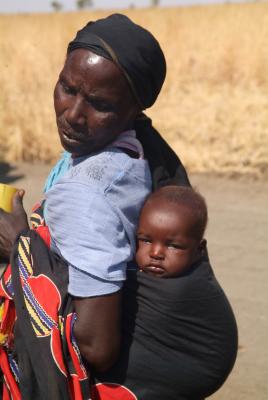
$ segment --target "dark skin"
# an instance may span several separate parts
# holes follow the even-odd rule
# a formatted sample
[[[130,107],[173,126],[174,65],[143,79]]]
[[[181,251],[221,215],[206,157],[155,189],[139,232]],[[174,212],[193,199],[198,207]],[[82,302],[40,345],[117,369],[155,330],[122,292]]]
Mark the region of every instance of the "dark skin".
[[[122,132],[132,127],[138,113],[139,109],[130,90],[123,74],[114,63],[87,50],[83,49],[78,49],[70,53],[61,72],[54,91],[54,104],[59,135],[63,147],[75,157],[94,152],[100,150],[110,143]]]
[[[196,237],[194,229],[195,225],[195,218],[194,214],[189,207],[165,200],[165,197],[158,197],[147,202],[142,211],[137,232],[137,246],[136,261],[141,271],[160,278],[170,278],[179,276],[192,266],[204,254],[206,243],[204,239]]]
[[[110,143],[122,132],[131,128],[140,110],[123,74],[114,63],[85,49],[77,49],[70,53],[60,74],[54,92],[54,104],[59,135],[63,147],[75,157],[92,153],[100,150]],[[82,355],[92,368],[98,371],[103,371],[109,368],[115,361],[118,355],[120,345],[121,291],[109,295],[87,298],[73,298],[77,319],[74,328],[74,333]],[[22,205],[22,193],[16,194],[14,211],[10,215],[0,210],[0,254],[9,257],[16,237],[23,229],[28,227],[27,218]]]

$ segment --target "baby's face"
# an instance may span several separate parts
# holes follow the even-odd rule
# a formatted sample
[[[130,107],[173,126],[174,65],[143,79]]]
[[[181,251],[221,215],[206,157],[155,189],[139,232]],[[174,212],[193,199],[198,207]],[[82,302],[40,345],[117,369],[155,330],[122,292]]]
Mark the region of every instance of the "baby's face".
[[[185,206],[159,199],[154,199],[146,204],[142,211],[137,232],[137,247],[136,260],[139,267],[142,271],[162,278],[166,278],[178,276],[184,272],[196,261],[200,258],[202,243],[193,236],[194,217],[189,209]]]

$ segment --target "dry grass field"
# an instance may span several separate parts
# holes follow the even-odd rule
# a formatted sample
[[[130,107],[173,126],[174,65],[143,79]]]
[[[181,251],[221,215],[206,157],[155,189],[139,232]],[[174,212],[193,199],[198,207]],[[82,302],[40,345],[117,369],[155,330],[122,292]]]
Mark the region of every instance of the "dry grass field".
[[[173,147],[191,172],[210,172],[234,174],[248,173],[258,177],[268,174],[268,3],[250,3],[163,9],[127,10],[126,14],[150,30],[156,35],[164,50],[167,59],[168,69],[167,79],[158,101],[148,113],[153,119],[156,126]],[[0,85],[1,89],[0,104],[0,158],[7,161],[24,160],[30,161],[35,160],[50,161],[58,157],[60,147],[57,137],[53,111],[52,92],[65,56],[66,46],[76,31],[89,20],[108,15],[111,11],[99,12],[86,12],[61,14],[0,16]]]

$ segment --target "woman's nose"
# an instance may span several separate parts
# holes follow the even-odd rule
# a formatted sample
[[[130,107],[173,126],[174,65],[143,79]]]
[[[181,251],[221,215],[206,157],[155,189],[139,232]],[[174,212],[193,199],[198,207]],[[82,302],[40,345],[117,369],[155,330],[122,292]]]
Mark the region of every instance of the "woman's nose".
[[[67,109],[65,113],[65,117],[68,123],[73,126],[82,126],[84,125],[86,121],[85,108],[84,100],[79,94],[75,96],[73,96],[72,101],[71,100],[69,106]]]
[[[165,255],[164,253],[164,249],[162,245],[160,244],[152,244],[150,250],[150,257],[156,259],[164,259]]]

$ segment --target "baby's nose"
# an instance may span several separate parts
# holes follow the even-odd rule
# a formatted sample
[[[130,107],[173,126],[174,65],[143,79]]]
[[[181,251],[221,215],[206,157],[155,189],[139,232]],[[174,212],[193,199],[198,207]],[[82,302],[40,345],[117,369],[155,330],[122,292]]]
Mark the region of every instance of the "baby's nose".
[[[157,259],[164,259],[164,249],[162,245],[160,244],[152,244],[150,254],[151,257]]]

